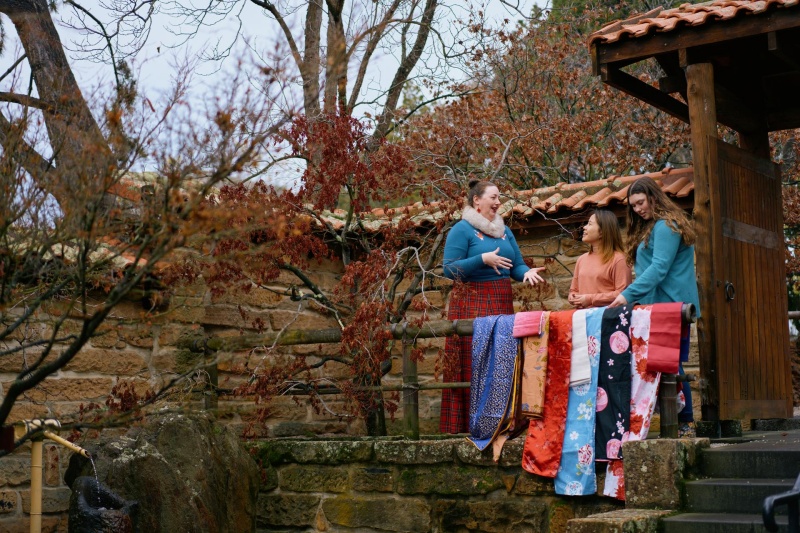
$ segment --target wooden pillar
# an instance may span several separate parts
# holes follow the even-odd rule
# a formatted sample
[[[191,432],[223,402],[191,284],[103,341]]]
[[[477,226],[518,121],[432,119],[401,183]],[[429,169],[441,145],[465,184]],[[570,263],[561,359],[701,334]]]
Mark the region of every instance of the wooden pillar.
[[[764,130],[746,133],[738,132],[739,140],[739,147],[759,157],[769,160],[771,160],[771,154],[768,131]]]
[[[695,190],[694,218],[697,235],[697,241],[695,246],[697,278],[700,302],[700,317],[697,322],[700,357],[700,371],[702,379],[702,420],[719,421],[719,389],[717,367],[717,318],[720,308],[717,301],[719,291],[715,274],[715,266],[720,265],[719,248],[721,244],[721,229],[716,149],[717,128],[713,66],[709,63],[698,63],[685,66],[693,158]]]

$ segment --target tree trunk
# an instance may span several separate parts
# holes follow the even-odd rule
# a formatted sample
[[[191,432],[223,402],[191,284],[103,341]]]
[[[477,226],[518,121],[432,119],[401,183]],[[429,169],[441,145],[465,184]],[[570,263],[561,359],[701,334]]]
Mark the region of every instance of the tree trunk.
[[[48,179],[32,172],[33,177],[57,199],[66,213],[73,209],[83,209],[87,200],[87,191],[105,191],[102,180],[108,174],[110,162],[110,150],[83,96],[67,60],[46,0],[0,1],[0,11],[9,17],[14,25],[27,56],[40,101],[44,104],[43,116],[53,152],[58,179]]]

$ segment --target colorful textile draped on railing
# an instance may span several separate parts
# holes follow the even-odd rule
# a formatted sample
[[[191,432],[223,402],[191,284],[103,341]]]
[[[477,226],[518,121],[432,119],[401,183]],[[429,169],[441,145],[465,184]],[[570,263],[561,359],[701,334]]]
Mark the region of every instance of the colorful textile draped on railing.
[[[472,380],[471,384],[470,439],[481,451],[493,444],[494,458],[498,460],[502,444],[520,431],[520,415],[529,419],[521,467],[534,474],[554,478],[557,494],[583,495],[596,494],[595,461],[607,462],[607,476],[603,494],[624,500],[624,481],[622,465],[622,444],[630,440],[640,440],[647,437],[656,401],[660,373],[648,367],[649,345],[654,336],[658,341],[654,348],[659,354],[659,365],[677,366],[680,351],[671,348],[680,345],[682,317],[680,304],[652,304],[654,305],[553,312],[541,316],[542,322],[529,337],[518,339],[513,336],[515,315],[479,318],[474,321]],[[537,393],[543,393],[542,409],[535,409],[524,402],[532,393],[524,385],[531,375],[541,374],[545,368],[544,391],[537,384]],[[659,325],[651,327],[651,316],[658,316]]]

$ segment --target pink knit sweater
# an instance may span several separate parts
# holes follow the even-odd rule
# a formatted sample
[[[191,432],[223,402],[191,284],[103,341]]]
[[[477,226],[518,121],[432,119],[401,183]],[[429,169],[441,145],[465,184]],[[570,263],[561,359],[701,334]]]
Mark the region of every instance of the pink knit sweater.
[[[625,255],[620,252],[615,252],[614,257],[607,263],[603,263],[601,253],[588,252],[579,257],[575,266],[574,273],[570,289],[570,294],[591,295],[591,307],[598,307],[607,305],[613,301],[619,293],[631,283],[631,269],[626,263]]]

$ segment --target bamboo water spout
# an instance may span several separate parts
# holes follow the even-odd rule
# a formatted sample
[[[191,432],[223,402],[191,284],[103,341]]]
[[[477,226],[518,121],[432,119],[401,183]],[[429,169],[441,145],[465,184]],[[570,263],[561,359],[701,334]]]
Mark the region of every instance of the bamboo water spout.
[[[30,533],[41,533],[42,515],[43,440],[47,438],[83,456],[92,459],[88,451],[62,438],[51,431],[60,429],[61,423],[54,419],[34,419],[17,422],[14,426],[15,439],[19,440],[26,436],[31,436],[31,498],[30,521]]]

